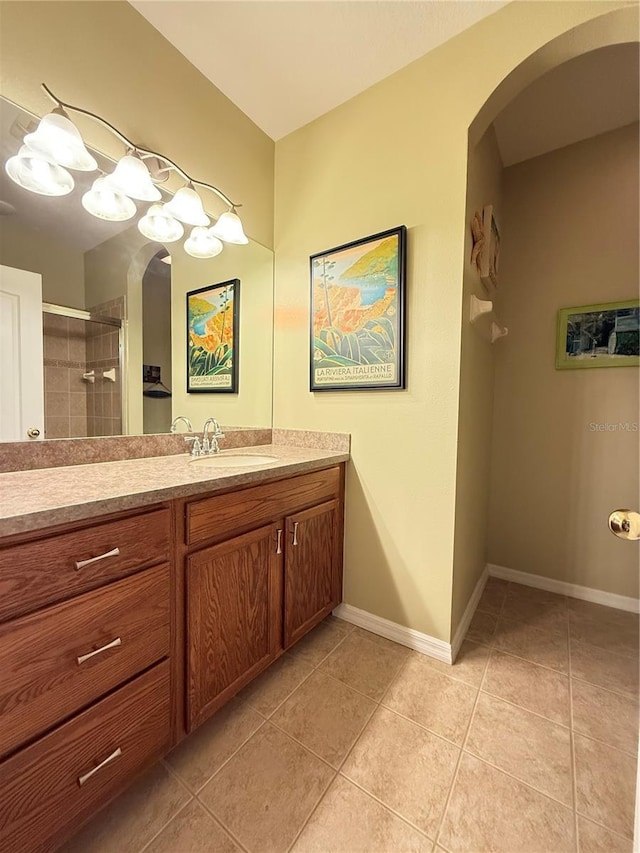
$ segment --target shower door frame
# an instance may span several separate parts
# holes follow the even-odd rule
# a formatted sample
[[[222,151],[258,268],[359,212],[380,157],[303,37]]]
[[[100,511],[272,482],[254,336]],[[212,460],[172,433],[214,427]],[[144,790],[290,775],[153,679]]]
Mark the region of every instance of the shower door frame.
[[[125,373],[124,369],[125,359],[125,349],[124,320],[80,309],[76,309],[51,303],[42,302],[42,312],[56,315],[98,323],[118,328],[118,358],[120,375],[121,419],[121,435],[127,435],[127,397],[125,383]]]

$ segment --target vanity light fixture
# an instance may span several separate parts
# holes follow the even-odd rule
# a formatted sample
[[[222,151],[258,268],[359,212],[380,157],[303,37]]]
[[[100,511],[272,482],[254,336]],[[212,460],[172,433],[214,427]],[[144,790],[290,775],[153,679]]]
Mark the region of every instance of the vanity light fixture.
[[[156,242],[163,243],[170,243],[178,240],[184,235],[184,228],[181,223],[166,212],[167,205],[157,204],[152,204],[146,214],[138,223],[138,229],[145,237]]]
[[[107,185],[116,192],[126,195],[136,200],[153,202],[160,201],[162,197],[160,190],[153,184],[150,172],[136,151],[131,151],[119,160],[113,173],[105,177]]]
[[[95,171],[98,167],[97,162],[87,149],[77,128],[69,118],[62,107],[58,106],[49,114],[42,118],[35,132],[27,134],[24,138],[24,143],[32,150],[64,167],[81,171]]]
[[[184,246],[185,252],[192,257],[204,259],[214,257],[222,252],[223,248],[222,242],[212,233],[212,229],[208,229],[201,226],[193,227],[190,237],[185,242]]]
[[[185,251],[195,258],[213,258],[223,250],[223,242],[238,244],[249,243],[236,210],[242,205],[236,204],[215,186],[195,179],[173,161],[158,152],[136,145],[114,126],[97,114],[61,101],[44,83],[41,87],[56,105],[53,111],[42,118],[35,131],[26,135],[21,150],[6,162],[5,169],[10,178],[25,189],[43,195],[66,195],[74,189],[74,180],[66,168],[92,172],[99,167],[96,160],[86,148],[79,131],[68,116],[67,111],[78,113],[98,122],[121,141],[127,150],[111,174],[98,177],[89,191],[83,194],[82,203],[85,210],[96,217],[111,221],[124,221],[136,215],[136,206],[132,200],[155,202],[137,224],[140,232],[149,239],[162,243],[174,242],[184,235],[183,223],[195,226],[184,244]],[[211,221],[195,187],[211,190],[227,207],[211,228],[207,228]],[[161,205],[162,195],[156,184],[166,181],[170,171],[176,172],[186,183],[170,200]],[[146,164],[147,159],[151,165],[151,172]]]
[[[94,182],[91,189],[82,196],[82,205],[89,213],[98,218],[109,221],[125,221],[132,218],[136,214],[137,210],[135,203],[127,196],[113,190],[109,184],[106,176],[100,176]]]
[[[178,190],[170,201],[164,205],[164,210],[173,217],[186,224],[197,226],[208,226],[211,222],[204,210],[201,200],[190,181],[186,186]]]
[[[35,152],[26,145],[22,145],[18,153],[8,159],[5,165],[5,170],[10,178],[17,184],[25,189],[38,194],[48,196],[60,196],[69,194],[74,188],[75,182],[70,173],[65,169],[41,154]]]
[[[248,244],[248,239],[244,233],[242,223],[236,211],[235,205],[230,210],[221,215],[211,230],[214,235],[225,242],[236,244]]]

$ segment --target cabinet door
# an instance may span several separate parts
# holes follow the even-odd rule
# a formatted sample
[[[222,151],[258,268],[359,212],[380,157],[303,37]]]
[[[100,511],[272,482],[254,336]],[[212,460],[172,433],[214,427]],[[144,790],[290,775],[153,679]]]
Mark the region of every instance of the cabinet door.
[[[281,646],[282,602],[281,569],[276,553],[277,525],[269,525],[206,549],[187,558],[187,727],[189,731],[202,722],[272,661]]]
[[[285,647],[292,645],[327,615],[340,601],[339,577],[338,524],[339,501],[332,500],[286,518],[285,583]]]

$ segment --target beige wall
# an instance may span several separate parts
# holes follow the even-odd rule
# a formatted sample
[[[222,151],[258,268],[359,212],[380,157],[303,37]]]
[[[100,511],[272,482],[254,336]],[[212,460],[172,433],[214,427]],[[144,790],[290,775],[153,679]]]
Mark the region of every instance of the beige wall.
[[[491,317],[481,317],[472,325],[469,320],[471,295],[487,301],[489,297],[480,279],[476,264],[471,262],[473,242],[469,224],[476,210],[482,213],[483,205],[492,204],[497,221],[501,222],[502,164],[493,127],[490,127],[479,142],[469,150],[468,163],[464,256],[461,353],[456,490],[452,609],[452,634],[454,634],[470,598],[487,562],[487,551],[493,398],[495,348],[500,347],[502,339],[492,346],[490,339]],[[494,304],[499,301],[496,295]]]
[[[594,431],[590,424],[639,422],[639,368],[555,370],[556,315],[559,308],[638,298],[639,265],[638,174],[638,128],[635,124],[505,169],[502,227],[501,310],[510,335],[496,349],[496,367],[489,561],[506,567],[629,596],[638,596],[638,551],[612,536],[607,527],[607,515],[617,507],[638,508],[638,432]]]
[[[154,148],[179,163],[188,173],[220,187],[232,200],[243,203],[242,215],[248,235],[270,247],[273,242],[273,141],[215,87],[126,2],[13,2],[0,2],[0,93],[29,111],[42,115],[53,106],[39,87],[44,80],[61,99],[103,115],[137,143]],[[122,145],[92,121],[77,119],[86,140],[116,160],[125,153]],[[210,211],[217,216],[225,208],[214,195],[205,191]]]
[[[161,367],[161,380],[170,390],[173,386],[172,371],[171,319],[171,274],[168,266],[166,274],[161,275],[148,271],[143,277],[142,288],[143,310],[143,363]],[[172,397],[161,398],[143,396],[143,430],[145,434],[154,434],[168,432],[172,421]]]
[[[223,254],[208,260],[190,258],[178,245],[172,252],[173,415],[186,415],[191,419],[195,428],[200,428],[208,416],[217,418],[221,424],[241,426],[270,426],[272,417],[273,281],[273,252],[252,241],[248,246],[226,245]],[[239,393],[186,393],[186,292],[208,285],[220,283],[236,278],[240,279],[240,334]]]
[[[62,244],[59,240],[51,239],[41,233],[34,239],[33,229],[26,229],[9,216],[3,216],[0,225],[0,263],[12,267],[42,274],[43,301],[83,310],[85,306],[84,291],[84,265],[82,252]]]
[[[349,470],[346,516],[345,601],[353,605],[447,641],[450,637],[458,416],[458,404],[468,128],[484,102],[517,65],[557,36],[598,15],[616,9],[613,3],[515,3],[508,6],[390,77],[276,144],[276,314],[274,416],[275,426],[343,430],[352,433],[352,463]],[[311,394],[308,389],[308,255],[402,223],[408,225],[408,390],[400,392],[348,392]],[[522,87],[543,71],[580,51],[580,39],[571,32],[510,80]],[[628,20],[632,33],[637,24],[632,9]]]

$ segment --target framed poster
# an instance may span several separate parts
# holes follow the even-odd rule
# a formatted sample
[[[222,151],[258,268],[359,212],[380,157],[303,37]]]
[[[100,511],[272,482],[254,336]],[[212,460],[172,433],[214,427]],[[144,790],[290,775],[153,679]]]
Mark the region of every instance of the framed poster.
[[[311,391],[398,389],[405,388],[406,226],[401,226],[310,256],[311,287],[310,336],[310,387]]]
[[[561,309],[558,314],[556,357],[556,369],[568,369],[606,367],[639,366],[640,362],[639,342],[640,324],[640,303],[638,299],[627,301]]]
[[[219,392],[238,393],[239,321],[239,297],[240,281],[235,279],[188,292],[186,296],[187,320],[187,393]]]

